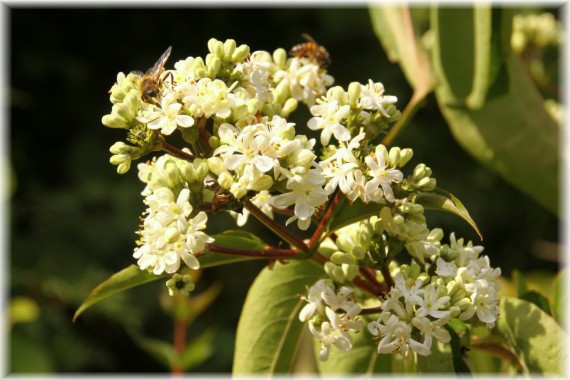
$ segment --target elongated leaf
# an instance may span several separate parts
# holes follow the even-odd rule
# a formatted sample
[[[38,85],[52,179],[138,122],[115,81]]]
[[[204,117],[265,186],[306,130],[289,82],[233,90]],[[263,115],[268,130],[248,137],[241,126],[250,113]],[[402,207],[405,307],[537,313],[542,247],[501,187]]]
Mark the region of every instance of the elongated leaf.
[[[490,75],[495,77],[493,84],[489,82],[484,103],[479,105],[482,98],[483,85],[479,84],[482,90],[473,89],[473,84],[483,80],[484,74],[477,75],[476,64],[483,65],[476,48],[477,31],[474,25],[475,10],[469,7],[455,8],[434,7],[431,14],[431,22],[434,38],[432,59],[434,72],[438,83],[435,89],[437,100],[455,138],[471,155],[496,172],[520,190],[537,201],[553,213],[558,215],[559,189],[559,170],[561,159],[559,147],[560,128],[546,110],[543,99],[518,57],[511,53],[507,45],[512,21],[512,10],[507,9],[493,10],[492,17],[491,59]],[[473,94],[477,108],[469,107],[465,99]]]
[[[140,285],[158,280],[158,279],[166,277],[168,275],[163,275],[159,276],[151,274],[146,271],[142,271],[138,266],[134,264],[116,273],[92,290],[92,291],[86,299],[76,311],[72,320],[75,321],[80,314],[98,302],[110,296],[134,287]]]
[[[424,99],[433,89],[434,80],[430,63],[427,52],[422,46],[413,24],[412,17],[409,7],[405,5],[383,5],[381,6],[371,6],[369,10],[375,32],[392,62],[399,62],[408,81],[414,89],[412,97],[402,113],[401,117],[384,139],[383,144],[388,146],[395,137],[408,122],[423,103]]]
[[[566,340],[566,335],[557,322],[534,304],[520,299],[509,297],[501,298],[500,315],[493,333],[500,336],[513,348],[530,372],[536,374],[563,376],[565,363],[567,363]]]
[[[334,348],[329,358],[326,362],[318,361],[319,373],[324,376],[330,375],[334,376],[343,375],[366,374],[370,375],[375,374],[390,373],[392,369],[392,361],[393,355],[387,354],[378,354],[377,349],[377,344],[365,326],[370,322],[370,318],[362,318],[365,324],[363,330],[359,333],[354,335],[353,347],[350,351],[344,352]],[[316,340],[314,340],[316,356],[318,357],[320,349],[320,343]]]
[[[250,289],[244,304],[237,331],[233,371],[233,375],[267,374],[288,373],[291,367],[302,331],[303,326],[298,317],[300,310],[305,303],[298,295],[306,293],[306,288],[318,280],[324,273],[322,268],[307,261],[292,261],[285,265],[277,263],[273,269],[265,268],[256,279]]]
[[[482,236],[477,226],[469,214],[467,210],[459,200],[459,199],[454,196],[450,193],[442,189],[436,189],[431,192],[422,192],[415,196],[414,201],[419,204],[421,204],[424,208],[428,210],[445,211],[450,212],[459,216],[470,224],[482,240]]]
[[[155,281],[170,276],[167,274],[155,275],[142,270],[134,264],[118,272],[92,290],[92,291],[74,314],[73,321],[88,308],[110,296],[140,285]],[[263,249],[264,244],[259,238],[252,234],[245,231],[232,231],[234,230],[214,235],[216,244],[223,246],[234,248],[251,249]],[[248,260],[254,259],[254,257],[248,257],[223,254],[205,251],[199,258],[201,268],[205,268]]]

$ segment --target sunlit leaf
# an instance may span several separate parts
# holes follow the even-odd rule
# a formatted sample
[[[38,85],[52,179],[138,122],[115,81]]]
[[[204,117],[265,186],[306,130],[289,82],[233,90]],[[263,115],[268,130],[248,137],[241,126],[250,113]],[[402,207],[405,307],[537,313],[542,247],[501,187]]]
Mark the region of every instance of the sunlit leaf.
[[[401,117],[383,140],[383,144],[388,146],[394,138],[409,121],[421,105],[426,97],[433,90],[434,79],[427,51],[422,45],[413,24],[410,8],[405,5],[373,5],[369,10],[374,30],[392,62],[399,62],[408,81],[414,89],[413,95],[402,113]]]
[[[459,199],[454,196],[450,193],[442,189],[436,189],[431,192],[424,192],[417,194],[414,198],[415,202],[422,205],[426,210],[445,211],[450,212],[459,216],[470,224],[482,240],[482,236],[477,226],[471,217],[467,210],[459,200]]]
[[[305,293],[308,287],[318,280],[324,273],[322,268],[307,261],[292,261],[284,265],[277,262],[273,269],[265,268],[257,277],[250,289],[243,307],[237,331],[233,371],[233,375],[267,374],[288,373],[292,364],[304,324],[299,321],[299,311],[305,303],[299,295]]]
[[[537,374],[562,376],[567,362],[566,343],[566,334],[557,322],[534,304],[517,298],[501,297],[500,316],[497,322],[494,332],[503,338],[509,346],[513,348],[530,373]]]
[[[338,229],[359,221],[362,220],[367,219],[375,215],[379,215],[381,209],[386,206],[384,203],[376,203],[372,202],[367,204],[357,199],[352,203],[345,201],[342,203],[334,218],[329,226],[329,232],[332,232]]]

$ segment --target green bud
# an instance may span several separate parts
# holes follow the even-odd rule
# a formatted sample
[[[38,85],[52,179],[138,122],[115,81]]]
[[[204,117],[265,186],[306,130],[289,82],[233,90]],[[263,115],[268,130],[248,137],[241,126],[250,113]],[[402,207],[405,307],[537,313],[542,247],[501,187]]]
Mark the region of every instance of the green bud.
[[[226,60],[231,60],[233,54],[236,48],[236,41],[232,39],[228,39],[224,42],[223,47],[224,52],[222,57]]]
[[[425,177],[427,172],[426,169],[427,168],[425,164],[421,163],[417,165],[413,171],[412,178],[412,180],[417,181]]]
[[[341,265],[344,275],[344,276],[348,281],[352,281],[355,278],[359,271],[359,265],[343,264]]]
[[[468,298],[463,298],[457,302],[453,303],[453,306],[459,307],[461,311],[464,311],[468,309],[472,304],[471,300]]]
[[[140,99],[139,95],[140,95],[139,91],[135,89],[132,89],[125,97],[123,101],[123,102],[129,109],[130,113],[130,117],[132,120],[135,116],[137,112],[140,107]]]
[[[356,260],[360,260],[364,259],[367,250],[365,249],[361,246],[357,246],[352,249],[352,254]]]
[[[217,75],[222,64],[222,62],[220,58],[216,56],[209,56],[212,57],[209,61],[209,63],[207,59],[207,72],[208,76],[213,78]]]
[[[234,181],[230,173],[226,171],[219,174],[218,181],[218,182],[223,189],[228,190],[231,188],[234,183]]]
[[[295,111],[298,105],[298,103],[297,99],[293,98],[288,98],[290,99],[287,99],[281,111],[280,116],[287,118],[291,113]]]
[[[166,229],[164,237],[168,243],[173,243],[177,241],[179,239],[180,235],[178,228],[174,227],[170,227]]]
[[[278,67],[283,68],[286,66],[287,54],[287,53],[284,49],[280,48],[276,50],[275,50],[273,54],[273,59],[275,63]]]
[[[130,168],[131,164],[131,162],[130,160],[118,165],[117,169],[117,173],[120,174],[124,174],[128,172]]]
[[[129,128],[127,121],[115,113],[111,113],[113,114],[104,115],[102,118],[102,124],[110,128],[114,128],[127,129]]]
[[[213,157],[207,158],[209,170],[215,174],[219,176],[223,173],[227,171],[223,163],[223,159],[217,156]]]
[[[132,114],[130,109],[126,104],[122,103],[117,103],[112,106],[112,113],[118,115],[123,119],[128,122],[132,121],[134,114]]]
[[[219,147],[221,145],[219,137],[215,136],[211,136],[208,141],[209,146],[213,149],[215,149]]]
[[[240,62],[244,60],[249,53],[250,51],[250,47],[244,44],[236,48],[231,57],[232,62]]]
[[[247,108],[247,112],[252,115],[256,114],[258,111],[260,106],[260,102],[259,99],[255,98],[251,99],[249,99],[246,103]]]
[[[118,154],[111,156],[110,161],[110,163],[113,165],[118,165],[122,164],[126,162],[130,162],[131,160],[130,155],[128,154]]]
[[[436,188],[436,178],[425,177],[418,181],[418,182],[416,186],[418,189],[425,191],[430,191]]]
[[[423,272],[421,273],[419,273],[417,277],[411,277],[414,278],[419,279],[425,284],[429,282],[430,278],[430,277],[427,273]],[[413,270],[412,272],[412,276],[414,274]]]
[[[125,97],[127,93],[122,87],[118,85],[114,85],[111,89],[110,101],[114,104],[117,103],[122,102]]]
[[[413,156],[413,150],[409,148],[404,148],[400,153],[400,157],[398,161],[398,167],[402,167],[408,163],[411,159]]]
[[[375,152],[376,156],[378,156],[383,155],[385,162],[390,162],[389,155],[387,148],[384,145],[380,144],[376,147]]]
[[[111,153],[116,154],[129,154],[132,148],[131,146],[123,142],[119,141],[112,145],[109,149]]]
[[[238,182],[234,182],[229,189],[229,191],[233,194],[236,199],[240,199],[247,194],[247,190],[244,185]]]
[[[249,184],[251,189],[255,191],[259,191],[266,190],[270,189],[273,184],[273,180],[271,176],[267,175],[262,175],[254,181]]]
[[[337,251],[331,255],[331,261],[335,263],[336,264],[355,264],[356,262],[355,257],[345,252],[339,251]]]
[[[211,38],[208,42],[208,49],[212,54],[217,56],[219,57],[223,57],[224,47],[223,43],[222,42],[215,39],[216,38]]]
[[[339,105],[344,105],[348,104],[348,95],[342,87],[338,86],[334,86],[328,90],[327,95],[328,97],[338,101]]]
[[[434,242],[435,241],[440,241],[443,239],[444,235],[444,233],[442,229],[440,228],[433,228],[428,235],[427,240]]]
[[[191,291],[195,288],[192,277],[188,274],[182,275],[176,272],[172,277],[172,278],[165,282],[169,290],[169,295],[172,296],[175,294],[179,294],[185,297],[187,297]]]
[[[357,108],[358,102],[361,92],[361,84],[357,82],[353,82],[349,84],[348,90],[348,94],[349,104],[352,109]]]
[[[458,317],[461,312],[461,309],[459,307],[455,306],[451,306],[448,308],[449,312],[450,310],[451,318],[454,318]]]
[[[392,166],[397,166],[399,162],[400,158],[401,150],[399,147],[392,147],[389,152],[389,156],[388,163]]]
[[[400,273],[402,273],[403,277],[407,279],[408,278],[409,278],[411,273],[411,269],[409,265],[405,264],[403,264],[400,268]]]

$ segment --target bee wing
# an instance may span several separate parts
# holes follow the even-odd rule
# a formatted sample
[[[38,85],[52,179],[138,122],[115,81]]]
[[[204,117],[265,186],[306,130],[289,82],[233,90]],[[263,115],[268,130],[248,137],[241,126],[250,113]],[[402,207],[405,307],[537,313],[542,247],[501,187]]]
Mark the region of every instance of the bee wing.
[[[162,70],[168,59],[171,53],[172,47],[173,46],[169,46],[166,51],[162,54],[153,67],[152,67],[146,71],[145,75],[154,75],[158,74]]]
[[[144,73],[140,71],[136,70],[135,71],[131,71],[130,74],[133,74],[137,76],[142,77],[144,76]]]

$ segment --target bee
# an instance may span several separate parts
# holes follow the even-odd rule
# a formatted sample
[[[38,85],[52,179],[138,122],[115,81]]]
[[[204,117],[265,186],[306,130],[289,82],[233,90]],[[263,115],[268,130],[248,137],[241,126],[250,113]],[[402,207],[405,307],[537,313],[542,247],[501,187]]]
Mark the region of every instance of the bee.
[[[172,48],[170,45],[160,57],[155,64],[144,73],[144,75],[140,72],[135,72],[137,75],[142,76],[140,87],[142,95],[141,96],[141,100],[147,103],[156,103],[156,98],[159,94],[162,85],[165,78],[161,77],[164,71],[164,67],[171,53]],[[165,76],[172,75],[172,73],[169,73]]]
[[[330,57],[328,52],[324,46],[318,44],[309,34],[303,33],[302,36],[307,42],[296,45],[290,50],[289,54],[293,57],[301,58],[303,57],[307,58],[317,64],[323,69],[327,67],[331,62]]]

